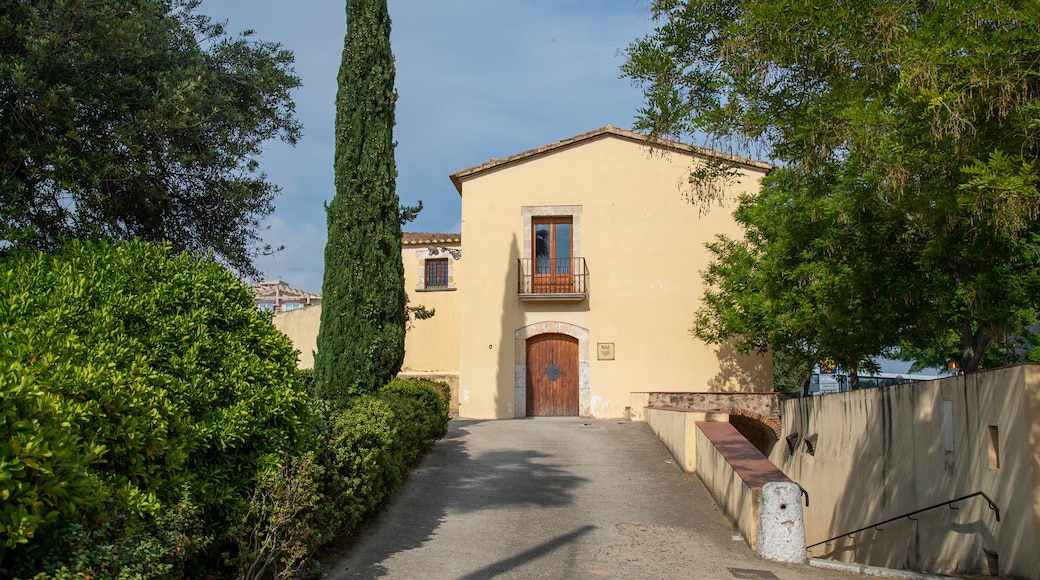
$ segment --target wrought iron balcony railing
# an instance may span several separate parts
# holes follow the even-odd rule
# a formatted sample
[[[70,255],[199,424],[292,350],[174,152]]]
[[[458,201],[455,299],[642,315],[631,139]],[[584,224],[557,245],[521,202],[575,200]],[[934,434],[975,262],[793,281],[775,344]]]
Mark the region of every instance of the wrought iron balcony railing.
[[[588,271],[584,258],[577,257],[566,259],[518,259],[518,296],[524,300],[584,300],[588,294]]]

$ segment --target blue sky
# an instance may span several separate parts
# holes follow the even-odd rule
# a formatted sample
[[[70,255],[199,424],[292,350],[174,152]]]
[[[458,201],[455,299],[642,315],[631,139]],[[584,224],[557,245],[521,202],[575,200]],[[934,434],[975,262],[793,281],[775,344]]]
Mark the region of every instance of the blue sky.
[[[563,139],[609,124],[629,129],[642,100],[640,91],[619,75],[625,46],[653,30],[646,0],[389,0],[398,97],[395,129],[398,196],[408,205],[422,199],[425,209],[417,220],[405,226],[408,231],[458,232],[460,227],[460,198],[447,176],[456,171]],[[336,82],[346,25],[344,0],[204,0],[199,11],[217,20],[226,20],[232,32],[253,28],[258,39],[277,42],[296,53],[296,70],[304,85],[294,95],[298,119],[304,124],[304,135],[295,148],[277,142],[269,143],[260,167],[283,190],[264,233],[266,241],[285,250],[256,262],[265,275],[315,293],[321,290],[326,225],[324,203],[334,195],[332,164]]]

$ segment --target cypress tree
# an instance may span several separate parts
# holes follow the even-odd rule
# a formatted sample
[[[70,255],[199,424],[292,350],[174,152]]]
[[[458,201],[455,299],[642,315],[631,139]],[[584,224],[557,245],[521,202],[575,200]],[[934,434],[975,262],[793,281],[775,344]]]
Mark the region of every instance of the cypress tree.
[[[337,402],[354,394],[374,391],[394,377],[401,368],[404,355],[406,299],[401,251],[401,229],[399,202],[395,189],[396,168],[392,133],[396,96],[394,88],[395,68],[390,42],[390,22],[386,0],[346,0],[347,30],[339,75],[335,129],[335,196],[327,206],[328,239],[325,250],[322,312],[315,361],[315,396]]]

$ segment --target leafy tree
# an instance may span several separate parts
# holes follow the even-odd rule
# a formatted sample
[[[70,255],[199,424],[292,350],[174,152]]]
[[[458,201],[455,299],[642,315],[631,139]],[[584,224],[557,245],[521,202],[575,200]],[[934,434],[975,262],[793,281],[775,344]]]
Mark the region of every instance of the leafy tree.
[[[810,379],[814,369],[815,361],[803,358],[797,357],[796,353],[788,353],[773,351],[773,366],[774,370],[773,383],[774,391],[786,393],[808,393]]]
[[[721,237],[707,246],[714,258],[704,276],[708,285],[702,309],[696,314],[694,332],[700,339],[716,343],[732,340],[739,349],[763,352],[771,349],[808,370],[814,362],[829,356],[851,375],[855,389],[857,371],[899,339],[906,324],[904,310],[894,307],[896,300],[911,292],[903,275],[908,256],[891,250],[899,234],[897,216],[869,192],[846,183],[842,175],[827,175],[803,187],[789,182],[796,177],[791,169],[778,168],[765,178],[761,194],[743,197],[733,216],[746,229],[743,241]]]
[[[327,207],[328,241],[325,250],[322,317],[317,342],[315,366],[315,392],[318,397],[338,402],[355,393],[375,391],[395,376],[403,363],[406,308],[403,265],[401,259],[401,221],[403,216],[395,190],[396,171],[392,133],[396,96],[394,88],[395,67],[390,44],[390,23],[386,0],[347,0],[347,30],[340,71],[337,101],[335,167],[336,194]]]
[[[169,241],[177,250],[211,251],[222,261],[245,275],[258,275],[251,259],[270,248],[262,244],[258,231],[262,219],[272,211],[272,201],[279,189],[256,169],[263,142],[276,137],[293,144],[301,133],[289,92],[301,84],[293,71],[293,54],[276,44],[254,40],[249,33],[237,38],[228,37],[223,25],[195,12],[200,0],[129,0],[118,2],[71,2],[67,0],[8,0],[0,8],[0,250],[17,244],[52,252],[64,239],[97,236]]]
[[[1040,300],[1040,220],[1037,162],[1040,144],[1040,4],[1001,1],[981,3],[967,1],[840,3],[824,6],[809,0],[680,1],[656,0],[652,9],[660,24],[653,34],[630,45],[624,73],[643,87],[647,101],[636,126],[657,135],[696,138],[719,150],[770,158],[783,167],[785,175],[772,181],[780,200],[802,198],[807,205],[776,203],[771,218],[786,223],[788,213],[804,211],[816,204],[832,205],[849,215],[866,212],[881,221],[852,220],[846,223],[863,237],[883,229],[885,245],[863,246],[833,230],[834,245],[853,243],[837,254],[843,260],[868,252],[857,268],[877,263],[899,265],[897,285],[884,288],[885,301],[870,300],[871,288],[815,295],[814,309],[841,314],[863,342],[853,349],[867,355],[877,347],[882,323],[894,325],[883,339],[919,352],[940,349],[952,332],[957,338],[955,359],[966,372],[978,368],[992,339],[1024,334]],[[718,199],[723,189],[713,186],[728,177],[724,164],[707,164],[691,173],[691,196],[704,204]],[[808,265],[841,267],[835,256],[814,255]],[[758,250],[793,257],[793,249],[775,245],[757,246]],[[772,337],[765,340],[769,347],[784,346]]]

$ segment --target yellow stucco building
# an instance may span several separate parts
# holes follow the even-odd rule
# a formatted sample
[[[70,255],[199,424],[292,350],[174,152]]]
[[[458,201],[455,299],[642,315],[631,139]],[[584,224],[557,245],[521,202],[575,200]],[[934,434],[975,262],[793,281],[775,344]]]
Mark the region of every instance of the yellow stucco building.
[[[703,344],[688,332],[704,291],[701,274],[710,260],[704,245],[720,233],[738,237],[743,234],[731,216],[732,207],[702,208],[685,200],[680,188],[694,163],[713,153],[692,152],[688,146],[665,141],[650,142],[644,135],[608,126],[579,136],[457,172],[450,177],[462,197],[462,233],[458,234],[406,234],[403,253],[410,303],[436,308],[436,317],[414,322],[407,341],[405,373],[458,373],[458,414],[472,418],[507,418],[537,415],[627,417],[632,392],[769,391],[772,386],[772,367],[769,358],[738,355],[733,349]],[[729,157],[738,174],[726,185],[729,199],[757,190],[769,164]],[[458,259],[441,248],[461,249]]]
[[[739,355],[734,349],[700,343],[689,331],[704,290],[701,274],[711,259],[704,245],[721,233],[738,238],[743,233],[730,214],[737,195],[757,192],[770,164],[700,150],[695,152],[687,146],[608,126],[575,137],[459,171],[450,177],[462,197],[462,233],[404,233],[402,251],[409,305],[435,310],[433,318],[410,321],[402,375],[444,380],[453,386],[453,409],[467,418],[508,418],[541,415],[565,415],[620,419],[642,411],[632,408],[632,393],[771,391],[773,365],[768,357]],[[731,204],[706,208],[689,202],[681,192],[692,167],[710,154],[733,164],[736,176],[722,185]],[[275,322],[301,349],[301,366],[311,366],[321,306],[275,315]]]

